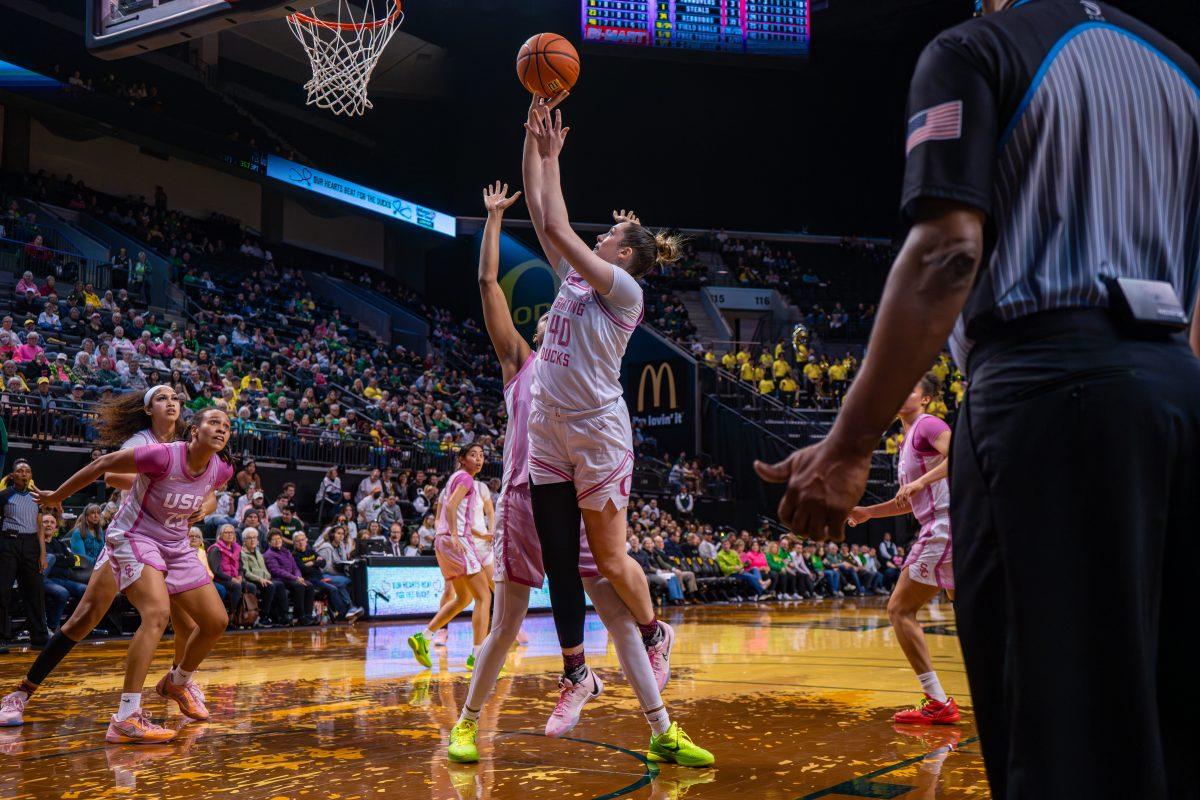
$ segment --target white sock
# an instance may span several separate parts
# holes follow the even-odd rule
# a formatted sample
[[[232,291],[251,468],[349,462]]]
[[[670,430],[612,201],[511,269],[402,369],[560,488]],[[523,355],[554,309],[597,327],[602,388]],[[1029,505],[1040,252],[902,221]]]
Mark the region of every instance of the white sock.
[[[664,706],[655,711],[644,712],[645,717],[651,728],[654,735],[660,735],[668,730],[671,724],[668,712]]]
[[[117,721],[123,721],[140,710],[141,706],[142,695],[139,691],[135,693],[122,693],[119,708],[116,714]]]
[[[427,628],[420,632],[424,638],[431,641],[435,634],[435,632],[428,628]]]
[[[933,699],[939,702],[945,702],[948,698],[935,672],[931,671],[917,676],[924,692]]]
[[[472,656],[477,658],[481,645],[473,645],[471,653]]]
[[[177,666],[171,670],[170,675],[171,682],[175,685],[180,686],[186,685],[195,671],[185,671],[179,666]]]
[[[467,721],[478,722],[481,712],[480,710],[472,711],[464,704],[459,718],[459,722]]]

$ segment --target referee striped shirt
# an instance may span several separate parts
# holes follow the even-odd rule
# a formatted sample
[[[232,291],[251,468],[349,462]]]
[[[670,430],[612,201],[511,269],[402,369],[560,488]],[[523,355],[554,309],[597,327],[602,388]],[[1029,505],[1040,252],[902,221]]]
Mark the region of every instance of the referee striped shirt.
[[[1022,0],[1009,9],[962,24],[940,35],[923,52],[910,89],[906,171],[902,207],[911,219],[923,198],[958,199],[989,214],[988,253],[951,341],[956,361],[964,368],[971,343],[992,325],[1044,310],[1107,306],[1106,277],[1135,277],[1169,282],[1189,312],[1200,288],[1200,68],[1181,49],[1149,27],[1104,4],[1083,0]]]
[[[38,530],[38,520],[39,508],[31,491],[22,492],[10,487],[0,492],[0,508],[2,508],[2,521],[0,521],[0,531],[23,534],[36,534]]]

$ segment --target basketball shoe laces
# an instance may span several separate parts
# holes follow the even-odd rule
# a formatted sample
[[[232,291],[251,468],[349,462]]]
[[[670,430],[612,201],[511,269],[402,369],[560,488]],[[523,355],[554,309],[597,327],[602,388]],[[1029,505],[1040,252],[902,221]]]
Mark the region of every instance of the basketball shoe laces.
[[[184,689],[187,694],[197,703],[203,705],[205,702],[205,697],[202,690],[200,688],[194,681],[189,680]]]
[[[561,676],[559,680],[560,690],[560,697],[555,707],[553,714],[555,716],[563,716],[573,691],[581,685],[574,683],[567,677]]]
[[[133,727],[144,734],[159,730],[165,730],[165,726],[161,726],[153,722],[148,712],[144,709],[139,709],[126,720],[131,723]]]

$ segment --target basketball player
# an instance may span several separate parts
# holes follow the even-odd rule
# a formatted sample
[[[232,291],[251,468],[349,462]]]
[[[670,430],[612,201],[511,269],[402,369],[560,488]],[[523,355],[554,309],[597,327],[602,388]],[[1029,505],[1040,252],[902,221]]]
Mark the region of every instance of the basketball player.
[[[478,501],[475,505],[470,538],[490,588],[494,591],[494,561],[492,544],[495,525],[495,509],[490,490],[484,481],[474,480],[475,490]]]
[[[15,690],[0,701],[0,727],[22,725],[25,706],[33,694],[77,643],[85,638],[98,625],[110,608],[118,592],[117,580],[108,564],[107,551],[101,551],[84,594],[71,616],[50,639]],[[119,445],[123,449],[178,440],[184,434],[180,418],[181,404],[173,389],[165,385],[150,387],[142,396],[131,393],[104,400],[99,407],[100,444],[107,446]],[[182,661],[188,642],[196,632],[196,625],[179,603],[171,600],[170,617],[174,633],[174,668]],[[193,679],[185,687],[188,701],[180,705],[183,713],[193,712],[206,719],[208,715],[202,691]],[[104,476],[109,486],[126,490],[132,487],[135,476],[109,473]],[[204,508],[188,522],[197,521],[215,507],[215,495],[209,494]]]
[[[467,661],[467,667],[473,667],[479,648],[487,634],[490,621],[491,591],[473,543],[471,529],[477,497],[474,478],[483,466],[484,458],[482,445],[472,444],[458,453],[459,469],[450,478],[438,499],[436,524],[435,553],[445,581],[454,585],[455,597],[440,609],[425,629],[407,638],[417,662],[428,669],[433,665],[428,651],[435,632],[447,624],[474,600],[472,612],[473,646]]]
[[[118,712],[112,716],[105,739],[111,743],[150,743],[170,741],[177,732],[155,724],[141,707],[142,688],[156,646],[167,623],[171,595],[198,625],[179,664],[159,681],[156,691],[175,700],[190,718],[205,719],[208,714],[193,706],[194,699],[186,688],[194,671],[227,627],[229,617],[209,575],[188,542],[189,519],[201,510],[208,494],[222,488],[234,471],[223,452],[230,436],[230,421],[225,411],[209,407],[192,418],[186,441],[146,445],[103,455],[80,470],[55,491],[38,491],[38,503],[44,507],[54,507],[107,472],[138,475],[106,534],[106,552],[119,587],[139,611],[141,622],[128,651],[124,688]]]
[[[541,588],[544,578],[541,548],[532,510],[529,461],[529,425],[532,383],[541,366],[534,352],[515,329],[504,293],[497,283],[499,236],[503,212],[515,202],[521,192],[508,197],[508,186],[497,183],[484,189],[483,196],[488,215],[481,247],[479,277],[485,323],[501,365],[508,422],[505,435],[503,488],[497,507],[494,547],[497,591],[495,621],[481,651],[458,723],[451,731],[448,759],[465,764],[479,760],[475,740],[480,712],[497,679],[506,656],[528,610],[530,588]],[[693,744],[677,723],[671,723],[660,693],[670,673],[655,674],[633,617],[608,581],[599,577],[577,514],[574,523],[579,551],[577,569],[603,623],[611,633],[618,658],[652,728],[650,758],[703,767],[713,763],[712,755]],[[547,726],[547,735],[565,735],[578,719],[578,712],[570,722],[557,709]],[[547,328],[547,316],[542,316],[534,336],[534,346],[541,344]]]
[[[944,588],[953,597],[952,547],[949,514],[948,459],[952,432],[946,422],[924,410],[939,391],[938,379],[931,373],[924,376],[906,399],[898,414],[903,427],[904,439],[899,456],[899,478],[901,486],[894,500],[868,507],[857,506],[850,511],[847,523],[853,526],[870,519],[903,515],[911,510],[922,526],[917,540],[911,547],[888,605],[888,612],[897,640],[915,672],[925,697],[917,707],[896,713],[893,721],[902,724],[952,724],[959,721],[960,714],[954,699],[946,694],[934,670],[922,628],[916,614]]]

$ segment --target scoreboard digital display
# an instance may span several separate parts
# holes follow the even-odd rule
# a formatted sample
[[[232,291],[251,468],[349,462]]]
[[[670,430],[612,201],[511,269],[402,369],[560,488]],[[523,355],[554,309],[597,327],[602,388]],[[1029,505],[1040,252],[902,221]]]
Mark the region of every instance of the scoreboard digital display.
[[[809,54],[810,32],[809,0],[581,0],[582,39],[586,42],[618,44],[664,50],[701,51],[805,57]]]

